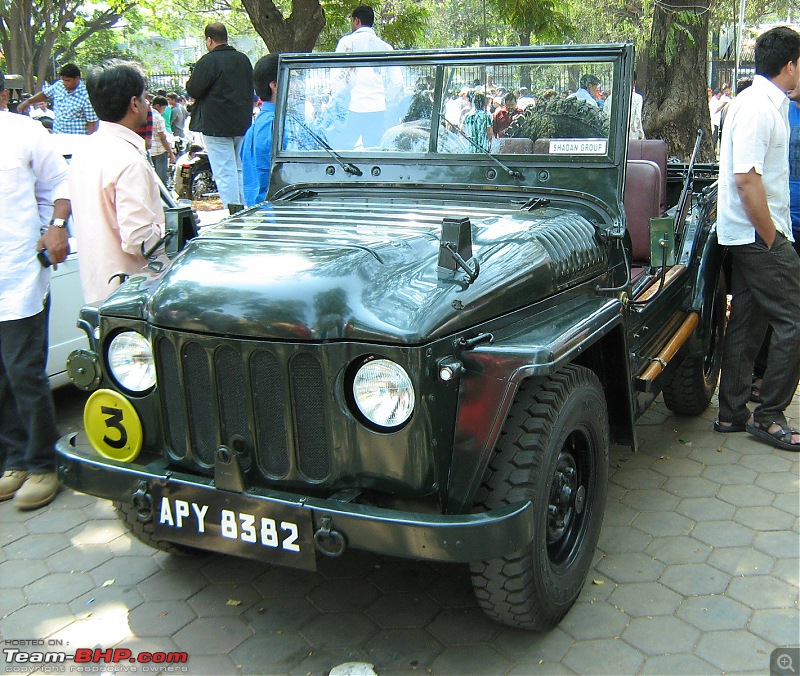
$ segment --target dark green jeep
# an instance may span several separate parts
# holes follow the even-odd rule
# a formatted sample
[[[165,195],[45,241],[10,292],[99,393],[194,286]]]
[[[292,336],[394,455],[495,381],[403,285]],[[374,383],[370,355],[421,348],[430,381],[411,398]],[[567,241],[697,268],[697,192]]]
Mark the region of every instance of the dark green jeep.
[[[339,556],[349,547],[395,556],[470,564],[477,599],[490,616],[508,625],[541,630],[555,626],[576,600],[591,564],[603,518],[611,443],[636,446],[634,423],[660,392],[671,410],[695,416],[705,409],[715,388],[725,309],[720,250],[714,234],[716,191],[712,167],[701,176],[689,164],[669,165],[663,141],[627,141],[633,50],[629,44],[389,53],[287,55],[281,59],[269,201],[205,229],[160,270],[157,264],[130,279],[106,301],[80,314],[92,348],[72,355],[69,369],[79,386],[94,391],[85,408],[86,435],[64,437],[58,446],[61,480],[72,488],[115,501],[126,524],[141,541],[168,551],[203,549],[313,570],[318,556]],[[462,87],[526,87],[539,97],[497,138],[489,138],[487,119],[462,107]],[[614,93],[604,109],[578,97],[562,97],[588,72]]]

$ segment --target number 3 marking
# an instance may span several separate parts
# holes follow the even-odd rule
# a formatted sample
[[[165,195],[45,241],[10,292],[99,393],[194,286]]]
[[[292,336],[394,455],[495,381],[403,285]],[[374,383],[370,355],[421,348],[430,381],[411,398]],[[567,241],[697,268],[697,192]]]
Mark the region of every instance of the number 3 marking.
[[[128,444],[128,433],[122,423],[123,417],[123,411],[119,409],[107,406],[101,406],[101,412],[107,415],[105,422],[107,428],[117,430],[119,434],[119,439],[111,439],[108,435],[104,435],[103,440],[109,447],[120,450]]]

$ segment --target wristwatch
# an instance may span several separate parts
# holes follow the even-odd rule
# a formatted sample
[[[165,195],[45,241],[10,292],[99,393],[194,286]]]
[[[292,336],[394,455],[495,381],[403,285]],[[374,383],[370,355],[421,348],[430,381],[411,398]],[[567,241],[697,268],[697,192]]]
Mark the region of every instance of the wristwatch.
[[[62,218],[52,218],[49,224],[52,227],[61,228],[65,228],[66,226],[66,220]]]

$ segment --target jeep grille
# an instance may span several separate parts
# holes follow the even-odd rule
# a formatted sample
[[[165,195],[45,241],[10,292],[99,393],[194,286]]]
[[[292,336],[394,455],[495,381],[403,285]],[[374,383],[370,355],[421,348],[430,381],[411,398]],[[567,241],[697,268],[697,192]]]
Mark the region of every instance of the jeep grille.
[[[320,482],[328,478],[331,470],[330,446],[325,416],[327,389],[322,364],[306,347],[279,345],[267,347],[252,342],[203,338],[174,332],[159,332],[155,339],[158,363],[158,389],[163,414],[168,453],[173,460],[212,473],[215,452],[222,444],[236,451],[243,470],[248,471],[254,468],[267,479],[291,479]]]

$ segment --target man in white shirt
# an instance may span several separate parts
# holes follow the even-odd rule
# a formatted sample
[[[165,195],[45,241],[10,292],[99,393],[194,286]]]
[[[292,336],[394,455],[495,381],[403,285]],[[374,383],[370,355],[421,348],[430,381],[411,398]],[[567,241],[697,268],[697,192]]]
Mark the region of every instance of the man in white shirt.
[[[580,88],[573,94],[567,98],[575,98],[582,100],[595,107],[598,107],[597,97],[600,81],[598,77],[592,74],[586,73],[580,79]]]
[[[733,260],[732,298],[730,315],[723,350],[719,419],[713,428],[719,432],[747,431],[770,444],[785,450],[800,450],[800,433],[789,429],[784,413],[795,393],[800,375],[800,261],[793,249],[789,207],[788,140],[789,136],[787,92],[795,88],[800,80],[800,34],[786,27],[777,27],[761,35],[756,42],[755,55],[756,74],[753,84],[731,101],[723,131],[720,156],[717,233],[719,243],[727,246]],[[753,364],[769,323],[773,330],[767,367],[760,390],[762,400],[751,416],[746,404],[750,396]]]
[[[67,166],[48,133],[38,121],[7,111],[8,94],[3,74],[0,72],[0,138],[4,139],[0,165],[0,468],[6,468],[0,479],[0,501],[13,499],[17,508],[24,510],[42,507],[52,501],[58,490],[54,446],[58,438],[53,404],[46,372],[49,301],[50,263],[57,264],[65,260],[69,252],[66,220],[71,212],[67,187]]]
[[[166,124],[163,114],[169,104],[167,98],[162,96],[155,96],[152,101],[151,107],[153,116],[153,130],[151,146],[149,151],[156,173],[164,185],[168,185],[168,162],[175,163],[175,156],[170,144],[167,134]]]
[[[74,154],[69,170],[70,191],[74,198],[72,204],[78,246],[82,286],[86,302],[102,301],[122,283],[119,274],[128,275],[138,272],[148,263],[143,254],[154,247],[163,235],[165,217],[155,174],[147,158],[144,141],[134,130],[146,122],[149,104],[145,96],[145,76],[137,64],[112,59],[93,70],[87,78],[87,87],[92,104],[100,119],[99,128]]]
[[[357,146],[360,138],[363,147],[378,146],[385,129],[399,122],[399,120],[386,120],[386,113],[403,95],[402,74],[399,68],[376,68],[365,66],[347,70],[346,77],[350,93],[349,113],[346,125],[336,143],[342,149],[349,149]],[[384,52],[393,50],[392,46],[378,37],[373,29],[374,19],[374,12],[371,6],[363,5],[354,9],[351,15],[352,32],[342,37],[337,44],[335,52]]]
[[[636,70],[633,73],[633,88],[631,102],[631,106],[629,126],[629,138],[633,140],[645,139],[645,134],[643,128],[642,116],[643,112],[643,96],[636,91],[637,77]]]

